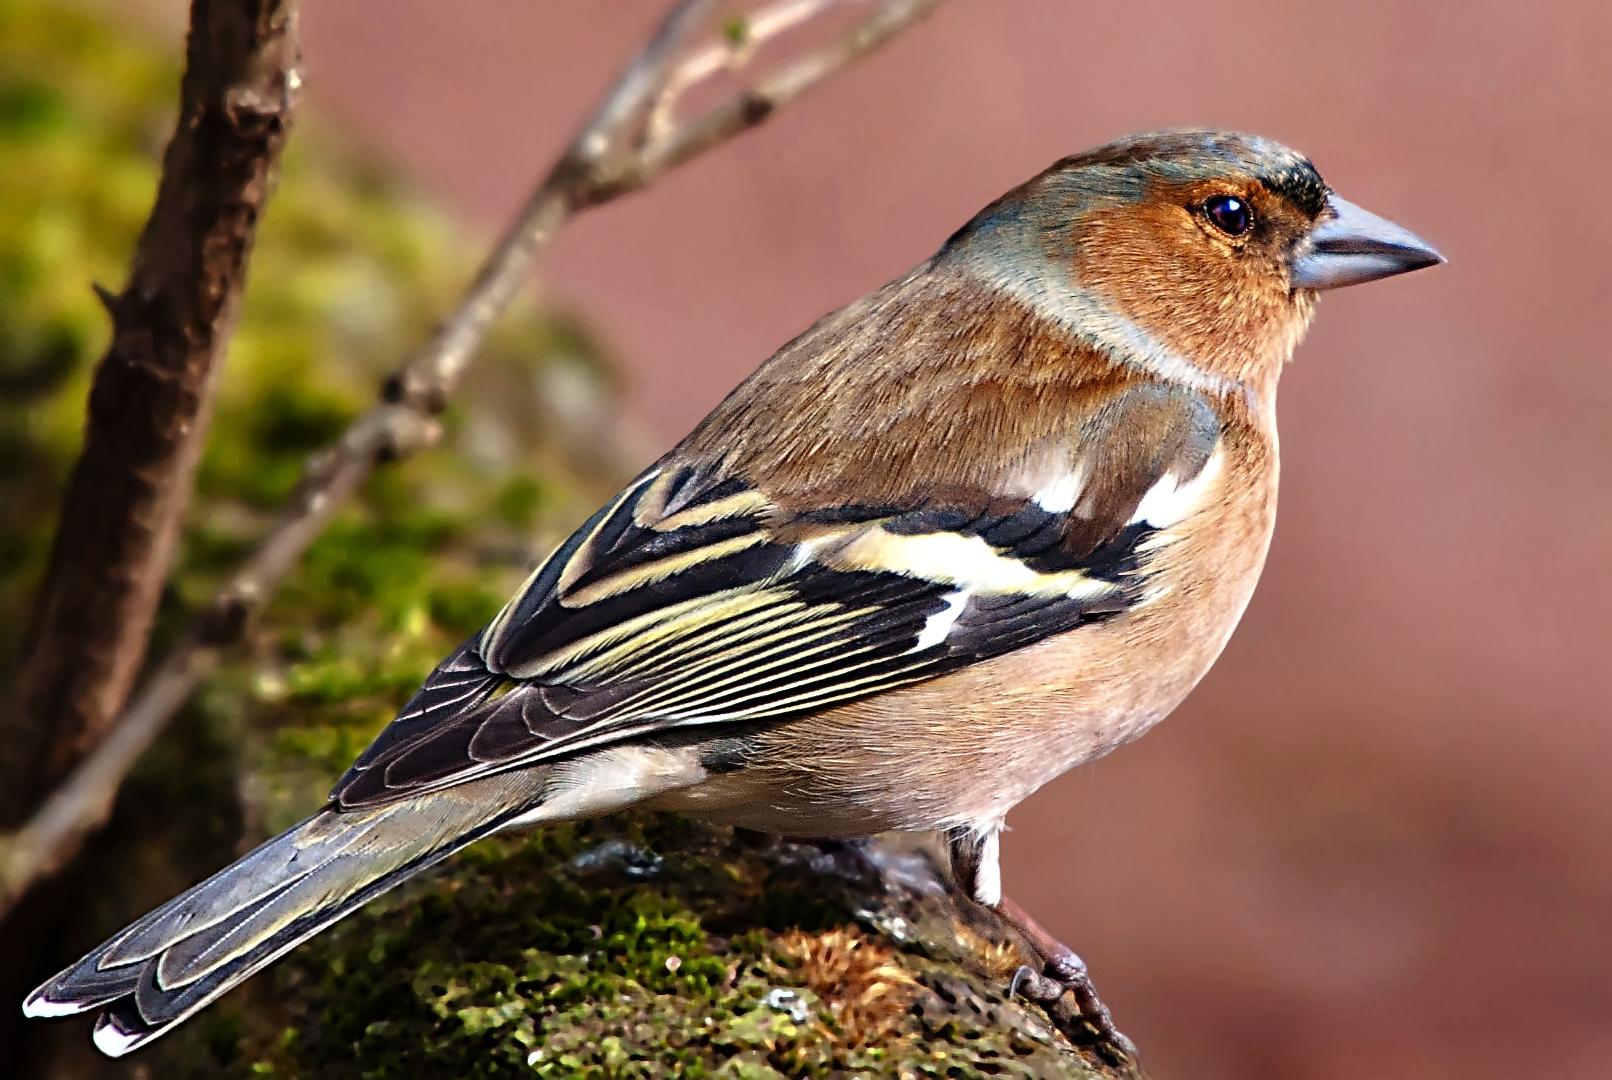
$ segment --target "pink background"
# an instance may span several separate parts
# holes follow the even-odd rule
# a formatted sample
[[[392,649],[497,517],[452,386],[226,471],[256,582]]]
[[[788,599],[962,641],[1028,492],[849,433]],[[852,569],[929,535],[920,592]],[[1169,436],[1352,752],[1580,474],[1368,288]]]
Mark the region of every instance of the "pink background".
[[[1006,850],[1008,888],[1085,954],[1119,1019],[1158,1078],[1603,1077],[1612,1075],[1612,731],[1607,700],[1612,539],[1612,307],[1606,300],[1612,251],[1612,6],[1603,2],[1077,3],[1067,0],[956,0],[929,23],[750,136],[571,228],[541,269],[545,288],[584,311],[619,356],[630,387],[628,427],[650,450],[667,447],[769,352],[810,322],[923,259],[979,206],[1060,156],[1141,128],[1210,124],[1267,134],[1307,151],[1340,193],[1423,234],[1451,258],[1449,267],[1329,296],[1282,389],[1285,468],[1281,522],[1263,585],[1223,660],[1185,707],[1143,741],[1054,784],[1014,813]],[[505,217],[664,7],[648,0],[321,1],[304,7],[311,98],[489,230]]]

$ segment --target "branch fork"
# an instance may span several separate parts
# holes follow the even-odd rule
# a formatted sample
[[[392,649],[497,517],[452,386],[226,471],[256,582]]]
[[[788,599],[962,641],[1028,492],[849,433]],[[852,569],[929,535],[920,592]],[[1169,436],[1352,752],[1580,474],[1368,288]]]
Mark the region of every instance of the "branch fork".
[[[378,464],[411,456],[439,443],[444,430],[437,419],[486,334],[529,276],[531,265],[573,215],[647,186],[664,173],[763,122],[774,112],[927,16],[942,0],[780,0],[747,16],[742,37],[690,51],[691,43],[714,22],[715,0],[681,0],[627,67],[597,109],[506,229],[460,302],[411,360],[383,383],[379,402],[354,421],[336,444],[313,457],[277,525],[195,620],[99,743],[24,826],[0,841],[0,916],[12,907],[30,885],[66,865],[86,836],[106,819],[119,786],[133,765],[233,643],[240,639],[252,616]],[[688,90],[719,73],[745,67],[760,46],[834,9],[855,5],[873,9],[848,29],[687,121],[676,121],[676,109]],[[283,100],[287,108],[301,87],[301,72],[295,64],[285,67]],[[263,105],[255,93],[242,93],[232,99],[243,111]]]

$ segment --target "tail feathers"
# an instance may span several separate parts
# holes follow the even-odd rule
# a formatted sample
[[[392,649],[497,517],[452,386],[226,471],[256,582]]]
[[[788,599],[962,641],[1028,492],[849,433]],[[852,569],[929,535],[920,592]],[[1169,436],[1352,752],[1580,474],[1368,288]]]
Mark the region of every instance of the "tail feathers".
[[[313,935],[415,873],[502,826],[540,800],[547,770],[530,769],[493,776],[425,796],[359,812],[321,811],[130,926],[30,994],[23,1007],[28,1016],[60,1016],[107,1006],[93,1033],[98,1048],[119,1057],[167,1030]]]

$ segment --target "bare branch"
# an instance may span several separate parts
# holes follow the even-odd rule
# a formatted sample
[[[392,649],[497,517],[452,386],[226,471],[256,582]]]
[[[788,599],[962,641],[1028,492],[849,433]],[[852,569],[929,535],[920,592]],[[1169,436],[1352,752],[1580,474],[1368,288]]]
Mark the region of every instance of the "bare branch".
[[[713,0],[682,0],[623,73],[602,104],[506,229],[460,304],[411,363],[386,383],[383,399],[407,403],[431,413],[438,412],[492,324],[526,280],[532,262],[573,212],[573,191],[616,158],[631,153],[630,142],[669,76],[676,57],[711,17]]]
[[[652,143],[662,139],[671,131],[676,104],[690,88],[721,72],[735,70],[748,62],[762,45],[819,16],[831,8],[855,0],[780,0],[775,4],[745,16],[735,17],[730,27],[725,25],[722,39],[691,54],[679,64],[658,97],[646,123],[646,142]]]
[[[83,446],[64,496],[47,572],[40,586],[16,690],[0,714],[0,824],[15,825],[107,734],[139,670],[205,442],[213,392],[238,311],[253,243],[302,80],[294,0],[194,0],[178,121],[166,151],[155,203],[136,247],[127,284],[120,294],[96,287],[112,321],[112,341],[96,369],[88,404]]]
[[[679,69],[675,64],[695,35],[708,24],[714,5],[708,0],[686,0],[673,10],[511,223],[463,299],[426,346],[382,387],[382,401],[354,423],[339,443],[312,462],[290,507],[256,554],[204,611],[103,743],[26,826],[0,845],[0,914],[10,907],[32,882],[65,864],[85,836],[103,822],[123,777],[260,606],[378,462],[403,457],[436,444],[442,432],[434,420],[487,331],[523,283],[533,261],[574,214],[643,187],[672,168],[733,138],[930,13],[942,0],[887,0],[848,32],[694,120],[651,140],[647,124]],[[832,5],[813,3],[812,14]]]
[[[660,137],[646,142],[624,169],[601,177],[594,185],[579,192],[578,201],[585,206],[607,201],[647,186],[668,171],[758,125],[821,82],[876,49],[933,12],[944,0],[886,0],[875,11],[833,40],[799,58],[691,120],[670,128]]]

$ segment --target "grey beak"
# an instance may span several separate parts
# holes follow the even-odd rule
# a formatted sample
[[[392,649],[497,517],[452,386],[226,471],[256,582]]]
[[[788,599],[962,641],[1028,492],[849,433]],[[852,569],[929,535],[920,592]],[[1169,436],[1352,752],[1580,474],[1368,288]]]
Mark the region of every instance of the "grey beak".
[[[1376,280],[1446,262],[1443,256],[1416,235],[1333,194],[1328,203],[1333,216],[1318,224],[1298,249],[1290,267],[1290,286],[1295,289],[1332,289]]]

